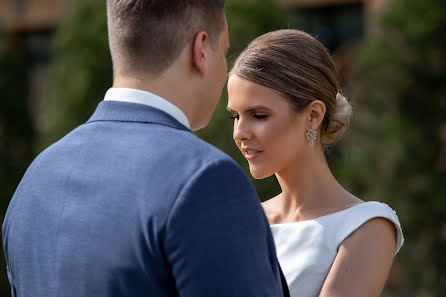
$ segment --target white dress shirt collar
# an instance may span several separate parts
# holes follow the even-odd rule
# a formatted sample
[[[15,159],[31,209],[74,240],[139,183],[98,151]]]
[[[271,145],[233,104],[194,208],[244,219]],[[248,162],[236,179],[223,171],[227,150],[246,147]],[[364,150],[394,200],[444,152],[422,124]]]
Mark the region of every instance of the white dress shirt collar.
[[[158,109],[165,112],[174,118],[178,121],[185,126],[190,129],[190,125],[188,120],[186,116],[178,107],[171,103],[167,100],[159,96],[152,93],[135,89],[125,88],[111,88],[105,93],[104,101],[117,101],[135,103],[147,105]]]

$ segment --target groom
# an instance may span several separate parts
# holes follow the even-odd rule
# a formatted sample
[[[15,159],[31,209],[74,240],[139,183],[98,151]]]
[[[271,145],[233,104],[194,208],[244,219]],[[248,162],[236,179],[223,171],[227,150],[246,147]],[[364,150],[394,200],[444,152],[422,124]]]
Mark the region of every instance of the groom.
[[[229,46],[227,25],[224,13],[224,0],[107,0],[110,47],[114,69],[114,84],[89,120],[41,153],[29,167],[11,201],[3,226],[3,242],[13,296],[52,297],[134,296],[227,297],[271,297],[282,296],[278,265],[269,227],[252,186],[240,168],[225,154],[194,136],[192,132],[207,125],[218,101],[226,78],[226,56]]]

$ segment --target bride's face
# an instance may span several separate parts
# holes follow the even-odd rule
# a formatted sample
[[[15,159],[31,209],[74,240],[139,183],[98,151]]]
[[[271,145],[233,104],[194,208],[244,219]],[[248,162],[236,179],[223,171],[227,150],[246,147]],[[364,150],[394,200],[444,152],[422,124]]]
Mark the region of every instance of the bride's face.
[[[238,147],[249,163],[250,171],[254,178],[261,179],[282,171],[297,163],[305,150],[305,140],[306,122],[305,113],[297,113],[282,94],[274,90],[251,82],[235,75],[231,75],[228,82],[228,93],[229,97],[227,109],[233,114],[234,124],[233,137]]]

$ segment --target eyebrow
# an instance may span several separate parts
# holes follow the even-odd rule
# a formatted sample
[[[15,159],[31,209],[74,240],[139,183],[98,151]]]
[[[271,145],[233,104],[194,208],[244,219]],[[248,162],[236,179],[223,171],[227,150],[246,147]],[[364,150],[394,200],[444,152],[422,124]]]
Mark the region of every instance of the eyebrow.
[[[249,112],[254,111],[260,109],[266,110],[270,111],[271,109],[267,107],[260,105],[254,105],[256,106],[251,106],[245,109],[245,112]],[[226,110],[233,113],[236,112],[230,108],[231,107],[226,107]]]
[[[236,112],[235,111],[228,107],[226,107],[226,110],[232,113]]]

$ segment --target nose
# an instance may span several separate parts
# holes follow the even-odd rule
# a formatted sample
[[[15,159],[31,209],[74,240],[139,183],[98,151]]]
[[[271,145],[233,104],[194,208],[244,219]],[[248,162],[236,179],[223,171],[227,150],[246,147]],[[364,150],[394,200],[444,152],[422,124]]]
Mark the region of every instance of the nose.
[[[239,119],[234,122],[233,138],[236,142],[238,141],[249,140],[251,136],[251,134],[250,130],[248,126],[243,120]]]

